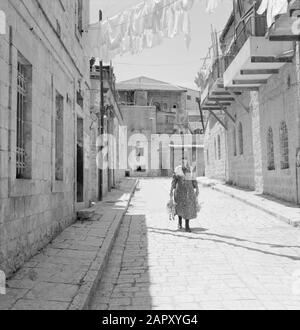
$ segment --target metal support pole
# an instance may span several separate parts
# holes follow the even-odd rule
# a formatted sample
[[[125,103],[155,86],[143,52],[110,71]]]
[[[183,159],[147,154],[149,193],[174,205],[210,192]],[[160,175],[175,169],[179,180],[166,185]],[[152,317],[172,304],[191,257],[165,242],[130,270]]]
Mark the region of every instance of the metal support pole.
[[[102,60],[100,60],[99,65],[99,69],[100,89],[100,114],[98,122],[98,126],[99,140],[102,142],[100,143],[103,144],[104,126],[104,104],[103,83],[103,64]],[[100,168],[98,170],[99,189],[98,191],[99,201],[102,201],[103,197],[103,158],[102,160],[102,164],[100,164]],[[102,12],[100,9],[99,14],[99,21],[102,21]],[[102,145],[101,146],[99,152],[103,153],[102,152],[104,146]]]

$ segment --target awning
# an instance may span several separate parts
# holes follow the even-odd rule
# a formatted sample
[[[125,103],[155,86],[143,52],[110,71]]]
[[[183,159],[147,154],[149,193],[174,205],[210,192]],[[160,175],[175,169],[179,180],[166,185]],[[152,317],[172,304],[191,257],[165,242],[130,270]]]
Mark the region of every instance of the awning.
[[[185,37],[187,48],[191,40],[191,28],[189,12],[197,0],[149,0],[120,13],[113,17],[89,26],[89,36],[90,56],[99,58],[106,62],[108,62],[116,56],[128,53],[136,54],[147,48],[152,48],[162,43],[163,39],[168,38],[173,38],[183,33]]]

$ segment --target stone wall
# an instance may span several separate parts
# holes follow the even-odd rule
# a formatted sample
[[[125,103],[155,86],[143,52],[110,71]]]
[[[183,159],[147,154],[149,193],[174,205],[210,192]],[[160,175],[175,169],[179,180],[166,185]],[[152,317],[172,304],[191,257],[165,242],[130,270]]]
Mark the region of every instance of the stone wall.
[[[275,75],[270,78],[267,85],[260,88],[260,106],[261,128],[263,155],[263,162],[264,192],[289,201],[296,201],[296,170],[295,166],[296,160],[296,151],[299,146],[299,100],[297,76],[299,68],[294,63],[285,65],[280,71],[280,75]],[[287,123],[289,143],[289,169],[281,169],[280,158],[280,145],[279,134],[280,124],[284,121]],[[275,165],[275,170],[272,171],[268,170],[267,155],[267,134],[269,126],[273,129],[274,141]]]
[[[253,133],[252,110],[249,110],[249,113],[241,106],[238,103],[234,102],[228,110],[231,115],[235,120],[234,124],[228,117],[227,120],[228,129],[227,134],[228,156],[228,176],[227,180],[231,183],[238,186],[251,189],[255,189],[254,174],[254,166],[253,143]],[[240,100],[245,106],[249,108],[250,102],[250,94],[245,92],[242,96],[238,96]],[[243,152],[241,153],[240,147],[239,130],[240,124],[242,128],[243,138],[243,147],[242,145]]]
[[[299,122],[300,115],[299,94],[299,65],[297,65],[297,56],[299,57],[298,51],[293,63],[287,64],[276,74],[269,79],[267,84],[260,87],[259,92],[244,92],[239,98],[245,106],[249,108],[249,113],[235,101],[227,110],[236,121],[235,125],[228,117],[226,121],[228,126],[228,131],[226,131],[228,167],[221,162],[214,159],[214,141],[223,129],[219,124],[211,121],[206,133],[205,149],[209,151],[211,161],[208,165],[206,160],[206,173],[208,177],[225,179],[230,183],[241,187],[255,190],[259,193],[265,193],[287,201],[296,202],[297,198],[297,190],[300,197],[299,183],[296,179],[296,153],[299,146],[300,129]],[[281,159],[280,126],[285,121],[288,132],[288,155],[289,161],[288,168],[282,168]],[[274,150],[275,168],[269,168],[268,157],[268,130],[272,128]],[[239,149],[239,126],[240,122],[243,128],[243,155]],[[236,148],[234,144],[234,129],[236,133]]]
[[[210,117],[207,127],[204,140],[205,147],[204,151],[205,165],[205,172],[206,176],[213,179],[226,180],[227,170],[226,172],[227,164],[226,157],[227,153],[226,138],[226,134],[223,126],[212,117]],[[218,150],[218,135],[220,138],[220,145],[221,157],[219,157]]]
[[[50,1],[46,0],[21,2],[17,0],[3,0],[0,5],[0,9],[6,13],[7,21],[7,33],[0,36],[0,197],[0,268],[9,275],[21,266],[26,259],[33,255],[56,236],[59,232],[74,221],[76,216],[76,203],[75,181],[76,125],[77,115],[84,119],[85,172],[85,178],[89,176],[88,147],[90,130],[89,107],[89,91],[88,60],[85,56],[86,36],[75,29],[76,24],[75,9],[76,2],[72,0],[58,1]],[[30,179],[16,179],[17,71],[18,54],[22,55],[31,65],[32,69],[30,116],[31,137],[30,141],[31,171]],[[63,168],[63,181],[57,181],[55,177],[55,95],[56,91],[64,98],[63,106],[64,138],[62,142],[64,151]],[[88,22],[89,10],[89,1],[84,1],[83,16],[84,25]],[[82,107],[77,105],[77,93],[81,90],[84,99]],[[89,189],[87,184],[84,188],[84,205],[88,205]]]

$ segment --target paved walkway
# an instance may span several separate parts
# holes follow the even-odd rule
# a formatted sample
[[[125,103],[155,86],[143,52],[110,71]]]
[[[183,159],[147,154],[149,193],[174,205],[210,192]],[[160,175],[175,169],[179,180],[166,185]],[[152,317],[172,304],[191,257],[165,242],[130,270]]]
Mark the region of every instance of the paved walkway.
[[[126,179],[101,202],[96,205],[93,210],[94,215],[89,221],[77,222],[68,228],[40,253],[27,262],[8,282],[7,295],[0,295],[0,310],[6,309],[29,310],[50,310],[83,309],[87,307],[91,293],[98,282],[104,268],[122,218],[126,211],[136,183],[135,179]]]
[[[190,234],[177,230],[177,224],[168,220],[165,206],[167,202],[170,185],[170,179],[146,179],[141,181],[116,241],[108,264],[91,305],[91,309],[168,309],[172,310],[187,309],[300,309],[300,287],[299,283],[300,273],[300,230],[293,227],[263,212],[209,188],[201,188],[200,197],[203,208],[199,218],[192,223],[194,233]]]
[[[215,190],[223,193],[229,196],[244,202],[245,203],[258,209],[262,210],[278,219],[296,227],[300,226],[300,207],[288,202],[283,201],[268,195],[260,194],[254,191],[247,190],[225,184],[225,183],[217,180],[209,179],[205,177],[202,177],[198,179],[199,184],[203,186],[210,187]]]

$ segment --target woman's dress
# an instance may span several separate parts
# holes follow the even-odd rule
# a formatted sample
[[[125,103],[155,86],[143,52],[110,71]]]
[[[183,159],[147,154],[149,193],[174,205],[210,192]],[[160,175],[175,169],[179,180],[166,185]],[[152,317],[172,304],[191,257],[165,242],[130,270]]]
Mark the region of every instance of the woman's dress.
[[[196,188],[198,191],[198,184],[196,180],[190,179],[186,176],[181,176],[174,174],[172,184],[172,190],[174,190],[174,199],[176,204],[176,214],[186,220],[191,220],[197,218],[197,197],[195,191]]]

